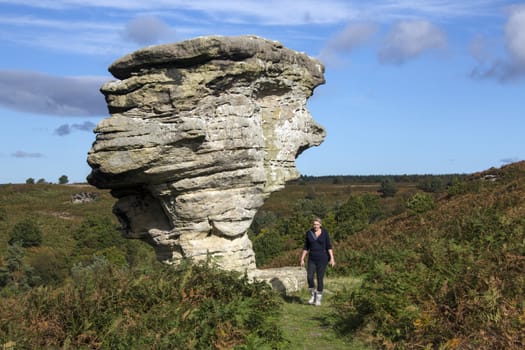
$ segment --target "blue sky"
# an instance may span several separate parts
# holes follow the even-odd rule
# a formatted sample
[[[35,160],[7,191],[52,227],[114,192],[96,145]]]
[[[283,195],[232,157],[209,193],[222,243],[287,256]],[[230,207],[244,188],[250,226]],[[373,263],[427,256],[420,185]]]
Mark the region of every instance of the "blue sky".
[[[327,129],[327,136],[323,144],[304,152],[297,160],[298,170],[305,175],[429,174],[470,173],[525,159],[525,3],[520,1],[394,0],[374,1],[334,0],[205,1],[151,0],[0,0],[0,114],[1,118],[0,183],[23,183],[30,177],[56,183],[61,175],[67,175],[70,182],[84,182],[90,171],[85,159],[95,137],[92,130],[99,121],[109,116],[99,87],[113,78],[106,68],[118,58],[144,46],[184,40],[203,35],[234,35],[253,34],[281,42],[287,47],[320,59],[326,66],[326,84],[317,88],[308,103],[313,118]]]

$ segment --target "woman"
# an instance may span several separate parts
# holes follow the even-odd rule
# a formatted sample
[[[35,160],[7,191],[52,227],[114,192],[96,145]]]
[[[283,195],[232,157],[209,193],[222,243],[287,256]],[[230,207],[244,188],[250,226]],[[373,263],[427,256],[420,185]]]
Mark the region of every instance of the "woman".
[[[313,304],[317,306],[321,305],[322,295],[324,286],[323,282],[324,276],[328,263],[333,267],[335,263],[333,252],[328,232],[322,228],[321,219],[316,217],[313,222],[313,227],[306,232],[304,245],[300,263],[302,268],[304,265],[304,259],[308,253],[307,278],[308,285],[311,295],[311,297],[308,303]],[[314,274],[316,274],[317,280],[317,289],[316,291],[314,280]]]

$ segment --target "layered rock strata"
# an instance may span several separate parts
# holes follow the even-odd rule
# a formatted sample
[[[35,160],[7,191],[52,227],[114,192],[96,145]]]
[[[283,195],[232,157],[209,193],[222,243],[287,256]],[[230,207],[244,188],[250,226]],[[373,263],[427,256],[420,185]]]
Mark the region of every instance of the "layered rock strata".
[[[154,246],[159,260],[172,264],[184,258],[205,259],[209,256],[225,269],[243,271],[255,269],[255,258],[247,231],[257,210],[271,192],[282,189],[285,182],[298,177],[294,159],[304,150],[321,143],[325,135],[324,129],[314,122],[305,104],[315,87],[324,82],[322,63],[305,55],[283,47],[280,43],[253,36],[225,37],[211,35],[177,43],[144,48],[118,59],[108,69],[118,80],[108,82],[100,89],[105,96],[111,117],[101,121],[95,129],[96,139],[88,155],[88,163],[92,169],[87,181],[98,188],[111,189],[112,195],[118,198],[114,210],[127,237],[144,239]]]

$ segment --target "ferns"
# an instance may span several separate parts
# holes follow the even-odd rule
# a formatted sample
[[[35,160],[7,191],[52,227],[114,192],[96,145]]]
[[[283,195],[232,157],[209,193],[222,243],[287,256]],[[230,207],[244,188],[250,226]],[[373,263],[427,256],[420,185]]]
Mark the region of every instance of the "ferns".
[[[263,282],[251,283],[244,277],[205,265],[185,266],[178,270],[161,266],[148,274],[135,272],[115,266],[102,257],[86,267],[75,267],[71,281],[61,288],[38,287],[19,298],[17,308],[9,310],[15,298],[0,299],[0,323],[9,326],[0,328],[0,343],[14,342],[17,348],[112,349],[191,349],[228,349],[257,340],[278,349],[283,337],[273,320],[280,310],[280,298]]]
[[[431,211],[431,197],[412,197],[407,208],[415,215],[408,215],[402,220],[390,220],[351,238],[339,247],[338,254],[350,260],[347,264],[364,274],[363,284],[357,291],[340,293],[334,298],[336,323],[342,334],[353,334],[357,331],[366,332],[375,342],[387,348],[414,349],[519,349],[525,348],[525,176],[517,177],[515,173],[511,183],[488,183],[478,180],[478,185],[468,185],[476,191],[457,194]]]

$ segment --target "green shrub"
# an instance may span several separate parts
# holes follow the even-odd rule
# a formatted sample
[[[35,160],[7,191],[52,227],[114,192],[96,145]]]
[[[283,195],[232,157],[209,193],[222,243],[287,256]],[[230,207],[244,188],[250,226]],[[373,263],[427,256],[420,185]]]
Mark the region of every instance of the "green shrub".
[[[126,258],[126,251],[122,250],[115,246],[111,246],[96,251],[93,256],[99,256],[107,259],[109,263],[118,267],[128,267],[128,262]]]
[[[251,237],[253,248],[255,254],[257,266],[262,266],[269,262],[273,258],[281,253],[285,250],[286,240],[277,230],[272,230],[262,229],[258,235]]]
[[[479,193],[482,188],[482,181],[473,179],[467,180],[461,179],[457,177],[454,177],[451,182],[447,189],[447,192],[450,197],[470,193]]]
[[[73,231],[73,237],[76,241],[71,257],[73,263],[91,264],[94,256],[101,256],[106,258],[112,263],[118,266],[125,266],[144,269],[150,269],[152,264],[157,263],[155,253],[152,247],[140,240],[136,240],[124,238],[117,224],[108,216],[93,216],[85,219],[76,230]]]
[[[525,285],[523,274],[525,266],[523,242],[525,242],[525,218],[518,216],[513,218],[502,211],[505,206],[515,202],[503,197],[502,201],[483,208],[469,208],[464,212],[446,219],[426,231],[405,232],[387,245],[377,242],[373,248],[354,255],[344,254],[351,259],[350,265],[360,264],[365,276],[361,288],[352,292],[341,292],[334,298],[336,326],[343,335],[361,330],[373,335],[377,343],[394,348],[416,348],[420,346],[435,349],[452,347],[470,349],[521,349],[525,342],[523,310]]]
[[[73,255],[77,261],[80,260],[90,260],[93,255],[94,254],[107,248],[118,247],[125,250],[126,240],[122,236],[116,224],[107,216],[87,217],[73,233],[73,237],[77,241],[73,251]]]
[[[448,194],[449,196],[453,196],[463,194],[467,192],[467,186],[465,181],[458,178],[453,178],[447,189]]]
[[[408,336],[413,328],[413,323],[419,314],[419,309],[413,298],[419,293],[419,286],[428,276],[428,271],[424,266],[420,265],[410,271],[394,273],[395,265],[377,263],[375,267],[370,271],[361,288],[350,293],[346,292],[338,293],[333,299],[333,303],[336,310],[336,328],[343,332],[354,332],[360,328],[366,328],[384,338],[394,342],[403,339]]]
[[[69,269],[66,257],[51,247],[44,247],[46,246],[37,248],[29,258],[28,263],[31,267],[34,274],[38,279],[38,283],[46,285],[48,284],[53,285],[57,285],[63,282],[65,278],[69,275]]]
[[[62,288],[39,287],[16,299],[0,299],[0,336],[3,343],[14,342],[18,348],[103,349],[224,349],[242,348],[246,343],[265,344],[268,348],[279,349],[283,343],[282,332],[277,328],[276,317],[280,311],[280,298],[266,283],[260,282],[251,283],[247,278],[235,273],[221,271],[206,264],[187,266],[158,268],[146,274],[116,267],[99,257],[91,265],[84,267],[78,266],[73,269],[73,279]]]
[[[27,264],[25,260],[26,254],[26,249],[24,248],[16,242],[8,245],[7,252],[5,259],[5,267],[2,267],[1,278],[1,295],[5,296],[16,295],[31,288],[39,283],[39,279],[37,275],[35,275],[34,270],[31,266]]]
[[[428,211],[434,209],[435,205],[434,198],[430,194],[418,192],[412,196],[407,200],[406,207],[409,213],[413,215],[416,214],[420,214]]]
[[[17,223],[13,228],[10,235],[8,243],[11,245],[15,244],[19,244],[23,247],[27,247],[38,246],[42,243],[42,234],[40,229],[38,225],[34,220],[30,219],[25,220]]]

